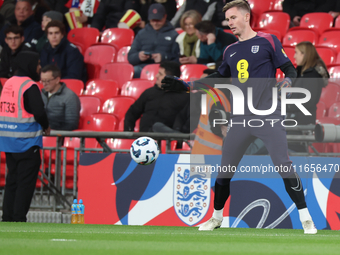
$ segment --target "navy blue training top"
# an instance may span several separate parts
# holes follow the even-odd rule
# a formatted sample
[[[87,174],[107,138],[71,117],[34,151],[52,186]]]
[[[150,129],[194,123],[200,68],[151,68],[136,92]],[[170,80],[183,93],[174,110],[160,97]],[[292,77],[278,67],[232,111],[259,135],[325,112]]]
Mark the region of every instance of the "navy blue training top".
[[[253,105],[255,109],[262,110],[270,109],[272,105],[272,88],[276,83],[275,77],[277,68],[290,61],[283,49],[282,45],[276,36],[262,32],[258,32],[256,36],[246,41],[239,41],[228,46],[225,51],[223,57],[223,62],[217,71],[223,76],[228,77],[232,77],[232,84],[235,85],[241,89],[245,98],[245,115],[252,115],[247,106],[247,87],[253,87]],[[278,106],[274,114],[280,114],[280,104],[278,101]]]

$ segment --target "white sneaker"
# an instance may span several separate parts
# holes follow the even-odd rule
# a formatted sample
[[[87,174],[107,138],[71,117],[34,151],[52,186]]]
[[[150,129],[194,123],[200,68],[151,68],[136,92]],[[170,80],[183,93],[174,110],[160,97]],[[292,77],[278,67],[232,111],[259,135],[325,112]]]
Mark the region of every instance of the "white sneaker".
[[[198,230],[201,231],[211,231],[215,229],[220,227],[222,223],[222,219],[221,221],[216,219],[212,217],[213,218],[211,218],[206,222],[201,225]]]
[[[304,234],[316,234],[317,232],[317,230],[315,226],[313,221],[311,220],[307,220],[303,222],[302,221],[302,225],[304,230]]]

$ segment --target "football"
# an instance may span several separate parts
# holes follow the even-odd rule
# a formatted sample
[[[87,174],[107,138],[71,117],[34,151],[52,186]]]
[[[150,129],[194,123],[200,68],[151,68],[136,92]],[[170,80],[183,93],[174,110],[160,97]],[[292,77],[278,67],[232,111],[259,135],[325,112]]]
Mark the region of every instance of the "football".
[[[137,163],[141,165],[148,165],[153,163],[158,158],[159,154],[159,148],[157,142],[153,139],[149,137],[140,137],[133,142],[130,149],[130,153],[133,160]]]

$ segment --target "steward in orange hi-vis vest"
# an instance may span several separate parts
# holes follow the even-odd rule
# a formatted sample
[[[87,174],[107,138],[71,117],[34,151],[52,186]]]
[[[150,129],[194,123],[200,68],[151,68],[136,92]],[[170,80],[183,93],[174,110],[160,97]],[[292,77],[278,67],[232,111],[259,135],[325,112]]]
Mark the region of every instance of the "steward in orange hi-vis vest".
[[[206,114],[201,114],[196,132],[195,140],[194,143],[191,154],[217,155],[221,154],[223,139],[219,136],[213,133],[211,125],[209,119],[209,115],[213,106],[216,105],[216,102],[220,103],[224,109],[225,112],[230,112],[230,102],[222,91],[218,89],[210,90],[204,98],[206,98],[206,107],[207,111]],[[217,96],[214,91],[218,94]]]
[[[38,146],[42,149],[42,133],[43,133],[41,125],[37,123],[33,115],[27,112],[24,107],[23,96],[24,92],[34,84],[37,84],[28,77],[22,77],[14,76],[7,81],[3,87],[0,102],[0,150],[4,152],[19,153],[24,152],[34,146]]]

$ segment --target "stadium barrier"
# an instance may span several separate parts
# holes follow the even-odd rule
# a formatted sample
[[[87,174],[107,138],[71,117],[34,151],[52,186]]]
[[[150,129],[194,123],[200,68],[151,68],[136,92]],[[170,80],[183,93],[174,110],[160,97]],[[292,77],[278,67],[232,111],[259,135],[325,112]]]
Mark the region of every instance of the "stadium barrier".
[[[149,136],[158,141],[162,140],[166,141],[165,154],[181,154],[190,153],[190,151],[177,151],[171,149],[171,141],[174,140],[192,141],[196,138],[194,134],[162,133],[132,132],[102,132],[80,131],[62,131],[52,130],[49,137],[56,137],[56,142],[55,146],[45,146],[42,150],[42,166],[38,178],[35,195],[31,208],[40,209],[45,209],[54,211],[65,210],[70,210],[72,200],[77,197],[77,186],[79,154],[85,152],[89,152],[100,153],[104,152],[115,153],[129,153],[128,149],[111,149],[105,141],[106,138],[129,139],[135,139],[144,136]],[[289,153],[293,156],[329,156],[340,155],[336,153],[320,153],[312,146],[316,141],[313,132],[316,125],[309,125],[305,126],[288,127],[286,131],[302,131],[303,135],[287,135],[287,140],[304,142],[315,152],[299,153]],[[63,146],[63,141],[65,137],[75,137],[80,138],[80,147],[74,149],[73,166],[67,165],[67,148]],[[85,148],[85,138],[95,138],[102,148]],[[4,181],[6,171],[0,159],[0,174]],[[0,189],[3,198],[3,190],[4,184]],[[73,174],[68,175],[73,168]],[[0,205],[2,207],[2,199]]]

